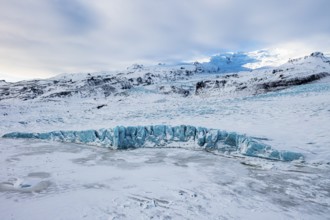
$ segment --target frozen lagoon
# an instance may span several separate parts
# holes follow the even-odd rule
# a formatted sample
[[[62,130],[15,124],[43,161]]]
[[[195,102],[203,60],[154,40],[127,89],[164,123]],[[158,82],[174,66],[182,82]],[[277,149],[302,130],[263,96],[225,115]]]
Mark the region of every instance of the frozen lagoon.
[[[202,151],[178,149],[141,149],[118,151],[83,145],[55,142],[49,143],[37,140],[24,140],[0,139],[1,151],[0,171],[1,175],[0,192],[0,212],[3,219],[39,219],[75,219],[202,219],[206,216],[211,219],[255,219],[259,218],[276,219],[325,219],[329,216],[330,204],[330,189],[329,170],[295,163],[274,162],[256,158],[247,160],[243,158],[229,158]],[[40,190],[32,190],[41,186],[45,187]]]

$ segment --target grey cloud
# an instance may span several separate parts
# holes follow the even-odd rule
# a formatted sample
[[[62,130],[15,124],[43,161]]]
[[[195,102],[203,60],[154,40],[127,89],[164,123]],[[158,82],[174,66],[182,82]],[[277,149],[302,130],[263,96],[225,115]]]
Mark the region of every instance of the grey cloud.
[[[0,15],[0,58],[2,62],[0,72],[20,74],[24,79],[24,74],[44,73],[48,74],[58,74],[62,72],[80,72],[106,70],[121,68],[130,63],[137,62],[155,63],[167,61],[184,60],[203,55],[208,55],[229,50],[234,51],[243,51],[254,50],[294,42],[304,43],[312,50],[330,50],[328,37],[330,32],[330,16],[327,10],[330,6],[330,1],[324,0],[275,0],[271,1],[253,0],[240,1],[236,0],[207,0],[203,1],[191,0],[176,1],[172,0],[165,1],[155,0],[100,0],[96,1],[80,0],[65,1],[61,0],[13,0],[1,2]]]
[[[80,1],[76,0],[69,0],[71,1],[63,0],[50,0],[50,6],[58,15],[62,25],[65,29],[66,33],[71,33],[82,34],[85,32],[91,31],[97,28],[98,20],[97,13],[90,9],[89,5],[85,4]]]

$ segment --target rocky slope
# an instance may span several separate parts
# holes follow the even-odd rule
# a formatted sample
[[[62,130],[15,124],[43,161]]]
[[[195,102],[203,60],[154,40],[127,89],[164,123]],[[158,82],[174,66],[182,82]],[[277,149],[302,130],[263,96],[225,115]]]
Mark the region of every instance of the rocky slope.
[[[292,86],[306,84],[326,77],[330,75],[330,60],[326,58],[321,52],[316,52],[298,59],[293,59],[275,69],[261,70],[257,70],[249,72],[243,72],[239,74],[230,74],[222,76],[217,76],[217,79],[209,80],[203,80],[196,83],[195,95],[198,95],[208,93],[214,93],[219,95],[238,94],[247,94],[252,95],[284,89]]]
[[[321,52],[315,52],[310,55],[297,59],[288,60],[290,61],[274,69],[264,69],[237,73],[223,74],[218,73],[214,74],[208,74],[201,70],[200,64],[189,64],[169,66],[163,65],[148,67],[136,64],[120,72],[109,72],[81,74],[67,74],[44,80],[39,80],[23,81],[15,83],[0,82],[0,100],[18,99],[24,101],[34,99],[39,99],[44,100],[70,98],[68,97],[83,98],[125,96],[130,95],[130,91],[138,89],[146,89],[155,93],[166,94],[178,94],[185,97],[192,95],[200,95],[204,94],[222,96],[253,95],[287,88],[291,86],[299,85],[309,83],[320,79],[329,76],[330,72],[330,61]],[[228,62],[232,62],[229,58]]]
[[[114,96],[126,96],[128,90],[138,87],[142,87],[161,82],[165,82],[186,79],[191,76],[196,72],[194,66],[187,66],[183,65],[171,67],[160,66],[150,67],[150,68],[135,64],[126,70],[121,72],[111,72],[80,74],[64,74],[50,79],[42,80],[23,81],[15,83],[7,83],[3,80],[0,85],[0,100],[9,99],[13,98],[22,100],[39,99],[65,98],[70,97],[77,97],[82,98],[99,96],[103,97]],[[173,92],[183,93],[185,92],[173,87]]]

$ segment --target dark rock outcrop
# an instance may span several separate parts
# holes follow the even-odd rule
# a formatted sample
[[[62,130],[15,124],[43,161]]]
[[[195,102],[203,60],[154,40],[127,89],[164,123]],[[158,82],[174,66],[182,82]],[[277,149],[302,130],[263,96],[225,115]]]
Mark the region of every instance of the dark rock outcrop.
[[[273,91],[288,88],[286,87],[301,85],[305,84],[310,83],[328,76],[330,76],[330,74],[325,72],[320,73],[314,74],[305,77],[289,79],[285,79],[257,84],[257,88],[258,92],[262,92],[259,90],[263,90],[265,92]]]

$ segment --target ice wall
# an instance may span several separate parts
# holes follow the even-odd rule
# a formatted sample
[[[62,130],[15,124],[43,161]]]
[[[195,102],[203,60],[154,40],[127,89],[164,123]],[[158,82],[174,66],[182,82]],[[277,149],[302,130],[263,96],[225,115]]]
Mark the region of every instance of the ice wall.
[[[28,133],[16,132],[5,134],[2,138],[28,138],[59,141],[75,143],[81,143],[106,147],[113,149],[124,149],[150,147],[174,147],[198,149],[211,150],[222,152],[269,159],[285,161],[290,161],[304,158],[302,154],[288,151],[279,151],[271,148],[270,146],[251,138],[234,132],[228,132],[216,129],[209,129],[202,127],[197,127],[186,125],[177,126],[155,125],[153,126],[132,126],[126,127],[122,126],[118,126],[112,129],[89,130],[81,131],[55,131],[43,133]]]

